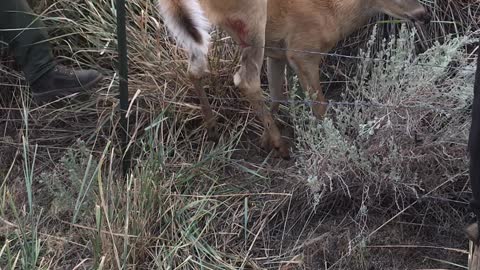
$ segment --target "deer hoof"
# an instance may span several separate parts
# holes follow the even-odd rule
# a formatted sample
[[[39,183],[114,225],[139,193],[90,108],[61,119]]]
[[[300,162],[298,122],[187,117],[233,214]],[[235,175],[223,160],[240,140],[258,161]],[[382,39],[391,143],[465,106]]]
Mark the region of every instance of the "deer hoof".
[[[475,243],[478,243],[479,237],[479,232],[478,223],[473,223],[465,228],[465,232],[467,236],[469,239],[470,240]]]
[[[261,138],[261,147],[267,151],[272,151],[270,150],[275,149],[276,153],[282,158],[285,160],[290,160],[290,153],[288,145],[283,139],[279,138],[272,138],[272,137],[268,132],[264,132]]]
[[[218,143],[220,138],[219,132],[218,131],[216,127],[217,126],[210,126],[212,127],[208,127],[207,132],[207,137],[208,141],[215,142],[213,143]]]

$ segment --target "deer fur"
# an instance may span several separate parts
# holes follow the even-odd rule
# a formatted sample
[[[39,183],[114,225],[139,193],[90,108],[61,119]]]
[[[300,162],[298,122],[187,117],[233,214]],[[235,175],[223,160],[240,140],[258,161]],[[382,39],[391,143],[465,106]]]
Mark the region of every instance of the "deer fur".
[[[318,69],[323,55],[303,53],[298,51],[312,51],[324,53],[332,49],[339,41],[364,24],[373,16],[382,12],[400,18],[412,20],[428,21],[429,17],[424,7],[416,0],[158,0],[159,10],[169,30],[189,53],[189,64],[188,73],[199,97],[209,136],[213,139],[217,138],[216,122],[203,87],[202,79],[209,73],[208,60],[209,24],[217,25],[227,32],[241,48],[242,52],[239,69],[234,76],[234,83],[249,101],[257,115],[262,122],[265,130],[262,136],[262,143],[264,147],[276,149],[282,157],[289,158],[288,144],[283,140],[272,115],[277,111],[280,101],[285,100],[285,95],[283,91],[285,67],[288,63],[299,77],[302,88],[308,92],[311,98],[315,98],[319,102],[312,105],[315,117],[322,118],[326,112],[327,104],[321,88]],[[267,108],[260,85],[260,76],[264,55],[268,57],[267,64],[269,87],[273,101],[271,113]],[[267,47],[279,47],[283,49],[272,49]]]

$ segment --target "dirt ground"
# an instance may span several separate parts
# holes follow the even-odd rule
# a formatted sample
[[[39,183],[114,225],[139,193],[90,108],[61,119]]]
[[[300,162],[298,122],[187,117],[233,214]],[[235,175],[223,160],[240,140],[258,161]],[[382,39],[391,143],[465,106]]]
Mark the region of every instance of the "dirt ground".
[[[456,197],[446,198],[434,197],[410,201],[404,208],[398,209],[391,197],[387,194],[382,195],[382,201],[378,205],[370,206],[365,217],[359,218],[361,202],[358,198],[349,198],[340,191],[333,192],[324,199],[315,210],[312,206],[312,200],[306,185],[302,182],[286,178],[288,168],[294,165],[295,160],[287,161],[276,158],[269,160],[267,167],[275,168],[268,174],[272,181],[267,189],[259,192],[291,192],[292,196],[288,202],[284,203],[276,216],[271,221],[268,229],[269,247],[279,254],[282,261],[266,262],[264,266],[270,269],[340,269],[363,270],[460,269],[467,266],[468,254],[468,242],[463,231],[464,226],[471,221],[466,197]],[[250,164],[262,165],[266,153],[259,150],[251,139],[247,139],[243,145],[248,152],[238,154],[238,159]],[[258,192],[255,188],[249,187],[247,181],[234,182]],[[260,247],[258,257],[265,256],[261,251],[267,247]],[[272,200],[272,198],[263,198],[260,204]]]

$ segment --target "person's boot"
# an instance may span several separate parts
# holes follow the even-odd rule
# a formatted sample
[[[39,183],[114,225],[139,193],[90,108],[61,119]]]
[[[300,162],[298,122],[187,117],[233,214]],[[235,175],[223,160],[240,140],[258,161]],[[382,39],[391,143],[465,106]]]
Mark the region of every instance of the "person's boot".
[[[102,79],[102,75],[98,71],[92,70],[79,70],[71,69],[61,65],[58,65],[33,82],[30,86],[33,98],[36,103],[41,104],[50,102],[72,95],[72,97],[84,96]]]

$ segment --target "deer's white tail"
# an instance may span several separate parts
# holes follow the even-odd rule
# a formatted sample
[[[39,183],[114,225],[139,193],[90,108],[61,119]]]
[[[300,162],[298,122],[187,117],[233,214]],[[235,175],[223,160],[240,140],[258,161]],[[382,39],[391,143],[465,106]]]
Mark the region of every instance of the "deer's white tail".
[[[209,23],[198,1],[199,0],[158,0],[158,9],[168,29],[175,38],[178,43],[190,53],[192,57],[199,57],[206,56],[208,52],[208,45],[210,37],[209,32]]]

